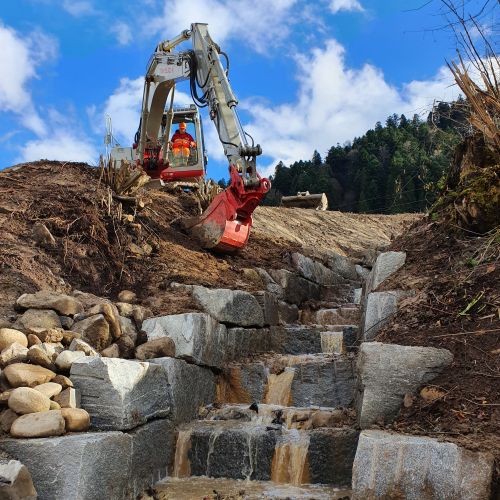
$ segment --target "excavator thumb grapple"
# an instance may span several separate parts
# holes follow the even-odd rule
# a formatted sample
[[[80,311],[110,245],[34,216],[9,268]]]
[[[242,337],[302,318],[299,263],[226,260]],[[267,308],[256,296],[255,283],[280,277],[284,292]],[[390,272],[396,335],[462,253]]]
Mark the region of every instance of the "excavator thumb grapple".
[[[231,164],[230,171],[230,184],[226,190],[218,194],[201,216],[187,219],[180,222],[183,228],[199,241],[204,248],[211,249],[227,253],[232,253],[244,247],[247,242],[252,224],[252,214],[270,188],[270,183],[267,179],[258,177],[259,182],[255,187],[245,189],[243,180],[235,167]]]

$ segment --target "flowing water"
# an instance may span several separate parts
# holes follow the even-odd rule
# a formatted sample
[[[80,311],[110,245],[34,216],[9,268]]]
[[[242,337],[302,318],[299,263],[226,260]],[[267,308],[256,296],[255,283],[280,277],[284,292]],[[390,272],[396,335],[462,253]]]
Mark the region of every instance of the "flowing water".
[[[202,477],[194,477],[187,479],[180,479],[170,478],[156,484],[156,488],[159,500],[214,500],[218,498],[241,500],[264,500],[269,499],[278,500],[337,500],[349,498],[350,492],[346,490],[335,490],[328,486],[316,485],[301,486],[283,485],[267,482],[208,478]]]
[[[291,430],[284,433],[277,444],[273,458],[271,474],[271,480],[280,484],[291,484],[295,486],[308,483],[309,479],[308,448],[309,450],[309,436],[305,433],[295,430]]]
[[[188,454],[191,447],[191,430],[179,430],[176,445],[173,472],[173,477],[178,478],[182,478],[189,477],[191,474],[190,460]]]
[[[270,374],[268,378],[267,388],[264,402],[267,404],[272,404],[286,406],[292,406],[291,390],[295,372],[295,369],[288,367],[283,372],[278,375]]]

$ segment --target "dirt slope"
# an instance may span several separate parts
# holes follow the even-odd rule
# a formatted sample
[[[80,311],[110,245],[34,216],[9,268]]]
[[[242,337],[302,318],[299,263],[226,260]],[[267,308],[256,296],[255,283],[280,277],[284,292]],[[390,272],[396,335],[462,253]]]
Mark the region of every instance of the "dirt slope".
[[[8,308],[19,294],[45,288],[67,291],[74,288],[114,297],[120,289],[131,288],[156,312],[175,312],[189,308],[179,291],[173,293],[169,287],[172,281],[203,284],[210,286],[250,289],[257,287],[241,270],[248,267],[287,268],[286,256],[290,251],[301,250],[301,246],[314,248],[315,252],[334,249],[350,255],[358,254],[363,250],[387,245],[391,237],[401,232],[416,216],[365,216],[333,212],[321,213],[297,209],[261,208],[257,211],[254,231],[247,247],[240,254],[233,256],[215,255],[200,248],[198,244],[180,231],[176,223],[179,217],[196,214],[196,204],[191,194],[184,193],[170,194],[158,191],[145,191],[140,195],[147,203],[146,208],[136,212],[134,207],[114,200],[106,188],[98,183],[97,170],[84,164],[40,161],[16,166],[0,172],[0,317],[8,313]],[[35,244],[34,225],[44,223],[55,238],[55,246]],[[123,213],[135,216],[132,225],[121,222]]]
[[[409,404],[394,425],[397,430],[428,435],[455,441],[472,449],[490,450],[497,456],[497,467],[500,467],[500,241],[498,230],[482,237],[472,234],[466,235],[443,223],[434,223],[425,219],[395,241],[390,249],[407,251],[406,265],[380,288],[388,290],[402,289],[415,291],[415,295],[404,300],[399,305],[399,310],[392,323],[379,333],[376,340],[406,345],[430,346],[449,349],[454,355],[454,363],[432,382],[438,396],[436,400],[417,399]]]
[[[362,256],[367,250],[387,246],[391,240],[408,229],[411,223],[420,219],[421,215],[411,214],[385,215],[387,216],[348,213],[329,211],[321,211],[286,208],[258,207],[254,215],[254,234],[272,241],[279,235],[280,240],[311,249],[322,251],[331,250],[344,255],[353,256]]]

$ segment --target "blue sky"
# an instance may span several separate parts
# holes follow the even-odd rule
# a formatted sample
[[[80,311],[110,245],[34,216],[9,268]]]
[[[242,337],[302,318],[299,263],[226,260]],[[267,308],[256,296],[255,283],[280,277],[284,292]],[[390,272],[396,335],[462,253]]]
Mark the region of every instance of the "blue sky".
[[[330,146],[359,136],[392,113],[419,114],[425,117],[435,99],[453,99],[457,94],[444,61],[454,56],[455,44],[450,31],[435,29],[445,23],[438,0],[428,3],[424,0],[317,0],[313,2],[298,0],[147,0],[99,2],[95,0],[4,0],[0,6],[0,168],[41,158],[95,162],[102,151],[105,114],[111,115],[115,134],[121,145],[129,145],[137,128],[144,70],[153,49],[160,40],[174,36],[194,22],[208,22],[212,36],[231,57],[231,84],[240,101],[240,112],[246,128],[262,146],[265,154],[260,159],[260,171],[270,175],[276,162],[310,158],[316,148],[323,156]],[[227,167],[212,124],[206,118],[205,130],[210,161],[209,175],[217,179],[225,176]],[[481,1],[468,0],[465,11],[474,14]],[[493,22],[492,13],[486,12],[482,19],[486,27]]]

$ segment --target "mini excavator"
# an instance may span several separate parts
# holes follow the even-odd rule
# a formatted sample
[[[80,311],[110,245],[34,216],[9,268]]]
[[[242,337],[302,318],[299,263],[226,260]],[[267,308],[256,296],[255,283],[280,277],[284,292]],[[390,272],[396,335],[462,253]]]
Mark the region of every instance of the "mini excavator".
[[[151,57],[146,71],[140,122],[132,148],[115,147],[111,151],[110,158],[118,164],[124,160],[134,163],[162,185],[174,182],[188,185],[205,178],[207,158],[204,148],[203,129],[198,109],[207,107],[209,115],[215,126],[229,164],[230,181],[227,188],[216,196],[206,210],[199,216],[183,221],[184,228],[200,241],[203,247],[226,252],[233,252],[244,247],[247,243],[252,223],[252,213],[270,188],[270,181],[259,176],[256,166],[256,157],[263,153],[261,147],[244,131],[236,111],[237,101],[229,82],[229,58],[211,38],[206,24],[196,23],[175,38],[160,43]],[[195,136],[181,147],[175,147],[170,138],[172,127],[178,124],[189,125]],[[193,104],[180,108],[174,106],[175,84],[188,80]],[[192,43],[192,50],[174,52],[175,47],[190,39]],[[225,58],[225,68],[220,58]]]

